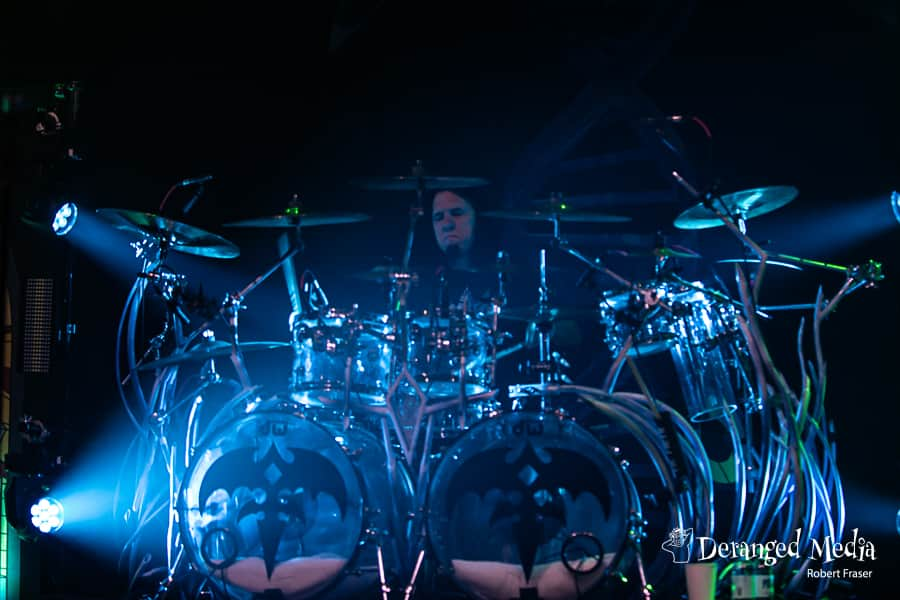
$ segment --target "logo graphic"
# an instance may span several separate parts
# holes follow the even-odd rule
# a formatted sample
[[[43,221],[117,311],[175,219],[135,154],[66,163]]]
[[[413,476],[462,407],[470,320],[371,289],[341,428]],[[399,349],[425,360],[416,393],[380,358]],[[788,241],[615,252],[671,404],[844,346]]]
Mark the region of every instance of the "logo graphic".
[[[271,578],[276,562],[276,554],[284,532],[289,523],[299,524],[304,531],[310,524],[310,516],[304,512],[304,496],[314,499],[320,493],[325,493],[334,498],[343,516],[347,508],[347,492],[343,478],[335,465],[318,453],[311,450],[281,447],[279,443],[271,443],[264,455],[261,449],[246,448],[225,453],[212,464],[203,478],[199,495],[201,506],[218,490],[223,490],[230,495],[239,487],[246,487],[251,493],[238,509],[237,520],[255,514],[267,576]]]
[[[693,528],[684,529],[680,528],[675,528],[669,534],[667,540],[662,543],[661,548],[672,555],[674,563],[682,564],[687,563],[690,557],[693,540]]]
[[[573,451],[550,447],[534,447],[528,439],[517,445],[484,451],[462,465],[449,484],[450,513],[467,492],[483,497],[491,491],[501,492],[502,498],[491,514],[489,522],[492,526],[502,520],[511,520],[513,524],[511,533],[526,580],[530,579],[539,548],[554,539],[567,527],[566,495],[574,501],[582,493],[592,494],[599,502],[608,516],[612,499],[605,475],[593,461]]]

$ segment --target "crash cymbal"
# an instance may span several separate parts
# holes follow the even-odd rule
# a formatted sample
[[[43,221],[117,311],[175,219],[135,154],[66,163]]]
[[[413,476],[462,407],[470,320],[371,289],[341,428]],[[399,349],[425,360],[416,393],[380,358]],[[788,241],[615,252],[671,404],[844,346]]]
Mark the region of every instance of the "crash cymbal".
[[[785,262],[774,260],[767,260],[765,265],[785,268],[795,270],[801,271],[804,269],[797,265]],[[737,263],[742,264],[749,264],[758,265],[760,261],[759,259],[739,259],[723,259],[715,261],[721,264]]]
[[[557,219],[562,222],[607,223],[622,223],[631,221],[631,217],[592,212],[580,211],[576,212],[563,209],[528,209],[524,210],[503,210],[487,211],[480,213],[481,216],[513,220],[542,221],[552,222]]]
[[[659,247],[648,250],[642,249],[633,250],[617,249],[607,251],[606,254],[610,256],[620,256],[632,258],[652,257],[665,258],[699,259],[703,257],[694,251],[682,246],[674,246],[672,247]]]
[[[351,181],[352,185],[368,190],[393,191],[440,190],[460,189],[484,186],[489,183],[486,179],[474,177],[460,177],[423,175],[421,176],[396,176],[380,177],[358,178]]]
[[[196,361],[204,361],[214,358],[229,356],[232,351],[232,343],[217,340],[216,342],[206,342],[185,352],[170,355],[151,362],[146,363],[138,367],[137,371],[151,371],[156,369],[187,362]],[[244,342],[239,345],[241,352],[247,352],[269,350],[291,347],[289,342],[264,341],[256,341],[254,342]]]
[[[106,208],[97,210],[97,214],[117,229],[153,238],[166,242],[171,249],[183,253],[206,257],[227,259],[239,257],[240,252],[237,246],[222,237],[190,225],[153,214],[130,210]]]
[[[544,322],[566,320],[598,320],[598,312],[594,309],[570,308],[564,308],[556,307],[542,310],[537,305],[523,307],[503,308],[499,316],[500,319],[515,321],[534,322],[539,323]]]
[[[322,213],[306,212],[288,209],[285,213],[237,221],[224,224],[223,227],[246,228],[281,228],[292,229],[298,227],[306,227],[352,223],[366,221],[372,217],[362,213]]]
[[[766,214],[784,206],[794,200],[798,194],[797,188],[790,186],[771,186],[740,191],[721,196],[721,201],[713,200],[715,207],[724,213],[745,220],[757,217]],[[704,229],[725,225],[716,214],[702,203],[698,203],[680,214],[674,222],[675,227],[682,229]]]

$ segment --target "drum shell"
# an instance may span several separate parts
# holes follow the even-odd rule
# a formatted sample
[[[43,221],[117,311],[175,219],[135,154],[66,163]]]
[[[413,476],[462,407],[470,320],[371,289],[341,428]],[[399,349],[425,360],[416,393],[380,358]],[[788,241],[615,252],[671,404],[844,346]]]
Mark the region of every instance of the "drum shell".
[[[647,309],[640,306],[641,298],[632,291],[608,295],[600,305],[601,318],[606,326],[606,343],[614,357],[620,355],[628,337],[632,335],[632,346],[627,355],[638,360],[667,352],[676,371],[685,411],[694,423],[718,419],[737,409],[741,374],[741,356],[746,354],[746,345],[739,329],[737,312],[733,304],[720,301],[703,291],[702,282],[693,282],[693,288],[672,284],[665,284],[651,289],[652,294],[666,305],[666,309],[656,307]]]
[[[407,359],[408,369],[428,398],[452,398],[460,395],[460,379],[463,363],[466,383],[464,392],[468,397],[489,391],[492,385],[491,352],[491,337],[488,326],[470,315],[446,318],[438,318],[431,315],[420,315],[410,318],[408,325],[410,336]]]
[[[343,315],[327,316],[314,319],[295,318],[292,323],[292,339],[295,356],[292,371],[290,391],[296,401],[313,406],[342,405],[345,401],[347,377],[349,373],[350,402],[356,404],[383,404],[391,378],[392,346],[386,338],[387,330],[384,315],[352,318]]]

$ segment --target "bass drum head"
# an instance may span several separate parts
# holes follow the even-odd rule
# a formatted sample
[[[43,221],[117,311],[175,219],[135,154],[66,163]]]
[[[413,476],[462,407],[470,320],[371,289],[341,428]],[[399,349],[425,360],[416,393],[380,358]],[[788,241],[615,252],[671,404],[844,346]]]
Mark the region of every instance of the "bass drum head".
[[[572,421],[549,414],[519,412],[493,418],[474,427],[447,451],[435,472],[429,493],[428,534],[439,565],[473,596],[488,599],[516,598],[529,587],[540,599],[575,599],[599,584],[608,571],[624,567],[630,515],[640,513],[634,488],[608,450],[591,434]]]
[[[333,432],[291,410],[292,404],[270,401],[208,435],[196,454],[183,483],[179,501],[179,514],[183,543],[195,568],[205,575],[228,597],[249,598],[256,594],[279,592],[286,599],[306,598],[325,589],[339,578],[358,552],[364,523],[364,492],[353,464]]]

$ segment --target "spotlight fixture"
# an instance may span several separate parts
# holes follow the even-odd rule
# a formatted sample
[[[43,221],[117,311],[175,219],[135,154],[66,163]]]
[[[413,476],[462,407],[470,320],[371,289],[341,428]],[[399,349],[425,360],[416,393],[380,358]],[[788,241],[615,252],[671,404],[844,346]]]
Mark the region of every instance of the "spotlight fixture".
[[[59,207],[54,216],[52,224],[52,229],[57,236],[64,236],[70,232],[76,223],[78,212],[77,206],[74,203],[66,202]]]
[[[896,190],[891,193],[891,207],[896,220],[900,223],[900,194]]]
[[[63,506],[59,501],[51,497],[42,497],[30,507],[31,520],[31,524],[42,533],[46,534],[57,532],[62,527],[64,520]]]

